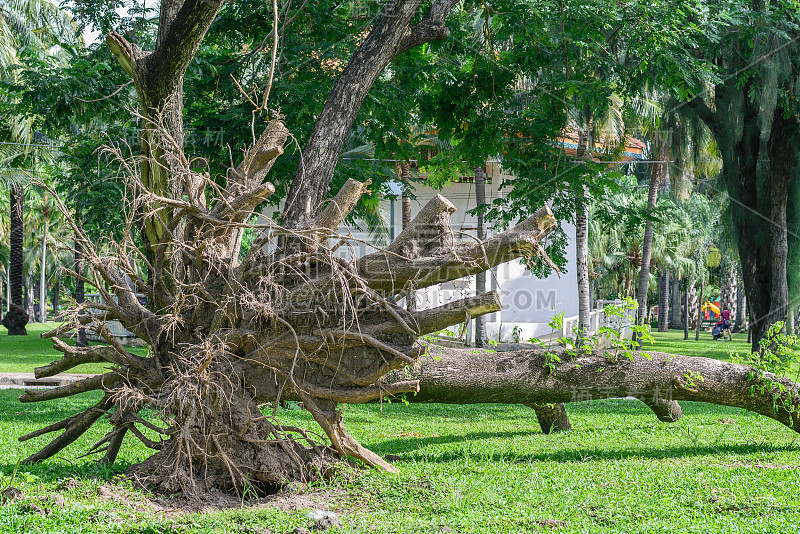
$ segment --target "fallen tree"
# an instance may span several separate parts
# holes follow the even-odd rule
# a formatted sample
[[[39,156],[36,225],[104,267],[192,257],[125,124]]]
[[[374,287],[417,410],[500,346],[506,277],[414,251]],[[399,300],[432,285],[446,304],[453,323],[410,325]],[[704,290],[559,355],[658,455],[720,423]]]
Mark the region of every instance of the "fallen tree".
[[[662,421],[674,421],[681,415],[677,401],[697,401],[741,408],[766,416],[800,433],[800,390],[797,383],[747,366],[707,358],[682,356],[649,351],[628,356],[611,351],[600,351],[572,358],[563,351],[476,352],[472,350],[432,347],[431,354],[437,357],[427,357],[400,372],[393,372],[387,378],[391,380],[401,376],[420,381],[419,393],[404,397],[411,402],[428,402],[462,404],[485,403],[525,404],[540,407],[555,403],[566,403],[609,398],[633,397],[647,404]],[[553,364],[552,354],[558,355],[562,362]]]
[[[222,178],[215,180],[183,151],[182,88],[184,73],[222,2],[211,0],[163,0],[155,51],[144,51],[115,33],[106,39],[116,58],[132,79],[139,95],[142,158],[132,160],[111,149],[125,172],[132,204],[124,239],[109,244],[104,253],[71,222],[90,274],[70,273],[99,289],[101,302],[83,302],[70,311],[69,322],[48,334],[63,358],[36,370],[37,377],[51,376],[88,362],[108,364],[106,373],[55,389],[26,391],[19,400],[32,403],[100,390],[103,396],[93,407],[24,436],[20,440],[61,432],[26,462],[50,459],[81,436],[105,415],[113,428],[90,449],[113,463],[126,436],[138,439],[156,452],[131,473],[165,492],[219,490],[265,492],[294,480],[309,480],[324,473],[333,457],[352,456],[372,466],[395,469],[348,434],[338,404],[366,402],[392,395],[418,393],[416,400],[451,402],[525,402],[545,416],[549,403],[573,401],[572,388],[613,387],[617,394],[629,394],[633,385],[667,384],[686,373],[707,373],[721,393],[743,389],[742,368],[725,364],[692,367],[693,359],[668,374],[655,361],[611,362],[618,372],[592,374],[565,362],[546,374],[543,357],[469,355],[453,352],[460,369],[474,366],[462,382],[445,380],[450,354],[440,362],[419,362],[426,349],[417,339],[425,334],[501,309],[497,293],[478,295],[431,310],[409,312],[397,303],[415,290],[482,272],[511,259],[545,255],[539,243],[553,230],[556,221],[546,206],[513,228],[483,241],[458,239],[448,223],[455,207],[440,195],[431,200],[392,244],[360,258],[349,252],[352,239],[335,233],[370,184],[349,180],[328,204],[323,202],[341,146],[370,87],[392,58],[409,48],[448,35],[443,21],[456,0],[435,0],[423,14],[420,1],[402,0],[387,3],[347,68],[339,76],[295,175],[281,224],[263,217],[256,227],[260,235],[241,258],[242,235],[258,206],[276,190],[265,178],[287,142],[290,133],[282,121],[273,117]],[[330,440],[330,447],[315,442],[304,431],[282,424],[276,415],[279,401],[296,395]],[[118,344],[105,323],[116,319],[151,347],[148,357],[137,356]],[[81,328],[97,332],[108,345],[75,348],[59,338]],[[585,369],[598,371],[598,355],[585,361]],[[140,276],[133,259],[145,265],[148,276]],[[710,392],[703,400],[728,402]],[[764,399],[751,405],[763,414]],[[647,382],[648,371],[663,382]],[[146,243],[137,248],[134,232]],[[397,371],[411,366],[411,377]],[[261,410],[269,402],[276,411]]]

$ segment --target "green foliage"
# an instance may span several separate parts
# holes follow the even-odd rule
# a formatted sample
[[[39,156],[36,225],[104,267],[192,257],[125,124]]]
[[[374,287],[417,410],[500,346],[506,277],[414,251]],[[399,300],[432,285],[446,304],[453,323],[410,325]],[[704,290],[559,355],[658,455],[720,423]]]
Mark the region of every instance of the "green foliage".
[[[762,374],[769,373],[779,377],[788,377],[797,372],[797,367],[800,362],[800,355],[795,348],[798,344],[798,336],[785,333],[785,323],[778,322],[769,326],[768,330],[759,342],[759,349],[744,356],[736,354],[732,357],[732,361],[752,366]]]
[[[604,311],[607,317],[616,318],[618,327],[600,327],[599,336],[607,336],[615,352],[605,352],[605,356],[614,362],[620,354],[632,360],[638,354],[649,359],[648,353],[638,352],[645,342],[653,343],[654,339],[650,332],[650,325],[638,325],[630,321],[630,317],[638,307],[637,301],[631,298],[627,298],[620,304],[609,304],[604,307]],[[621,325],[626,322],[630,322],[627,327],[633,331],[630,340],[624,338],[624,331]]]
[[[785,378],[796,379],[800,362],[800,354],[795,348],[799,344],[798,336],[786,334],[784,322],[776,322],[768,327],[767,331],[759,341],[759,349],[744,356],[735,353],[731,358],[732,361],[750,366],[754,369],[748,373],[748,378],[753,382],[750,388],[751,394],[762,393],[772,393],[774,409],[776,413],[779,407],[791,413],[797,411],[797,398],[780,379]]]

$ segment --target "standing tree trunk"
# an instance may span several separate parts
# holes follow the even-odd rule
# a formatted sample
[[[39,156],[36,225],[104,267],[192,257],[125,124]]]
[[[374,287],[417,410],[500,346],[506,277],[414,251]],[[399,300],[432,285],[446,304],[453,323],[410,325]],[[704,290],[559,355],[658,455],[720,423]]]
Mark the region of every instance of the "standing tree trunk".
[[[689,340],[689,327],[690,329],[689,320],[689,316],[690,302],[688,290],[683,296],[683,305],[682,303],[683,315],[684,340]]]
[[[670,271],[667,267],[659,279],[659,300],[658,323],[658,332],[668,332],[669,328],[670,294]]]
[[[768,315],[762,323],[759,335],[759,340],[773,323],[788,322],[789,310],[788,265],[789,254],[787,224],[788,181],[793,178],[793,172],[796,162],[796,151],[795,144],[798,128],[795,117],[787,118],[782,110],[776,109],[773,118],[772,131],[766,147],[770,162],[770,227],[771,271],[770,275],[771,289]]]
[[[59,313],[60,299],[60,276],[57,270],[53,277],[53,296],[52,301],[53,313],[54,319],[58,317]]]
[[[409,164],[406,160],[400,163],[400,173],[403,189],[401,199],[402,223],[402,229],[407,228],[411,223],[411,200],[409,174]]]
[[[486,203],[485,186],[486,173],[484,167],[475,167],[474,171],[475,179],[474,178],[477,215],[477,238],[480,243],[486,240],[486,232],[483,209]],[[483,317],[478,317],[474,319],[475,335],[475,347],[485,347],[486,343],[485,326]],[[476,274],[476,295],[480,295],[485,293],[487,288],[486,279],[486,271]]]
[[[698,302],[697,285],[691,285],[687,291],[687,308],[686,312],[688,319],[688,328],[693,331],[696,327],[698,316],[697,312],[698,308]]]
[[[46,261],[47,239],[47,229],[48,225],[45,219],[43,238],[42,236],[42,250],[40,272],[39,290],[40,314],[40,322],[45,323],[47,320],[47,296],[46,273]]]
[[[651,262],[654,225],[653,217],[660,187],[666,181],[667,163],[654,163],[651,170],[646,209],[647,217],[642,247],[642,254],[637,293],[638,308],[637,315],[637,323],[642,326],[645,322],[647,315],[647,301]],[[663,161],[667,159],[667,153],[666,140],[659,132],[653,135],[652,146],[653,161]],[[639,344],[637,350],[641,350],[641,343],[639,339]]]
[[[584,194],[578,199],[575,220],[576,262],[576,268],[578,291],[578,331],[575,336],[579,347],[583,347],[584,341],[588,336],[590,325],[591,299],[589,259],[588,254],[588,244],[589,234],[587,211],[587,188],[583,187]],[[578,134],[578,144],[576,152],[576,160],[583,163],[589,155],[590,131],[581,129]],[[591,117],[587,121],[591,126]]]
[[[412,212],[411,201],[409,173],[409,164],[406,160],[400,163],[400,174],[403,187],[401,209],[402,207],[402,229],[404,230],[410,225],[412,220],[411,213]],[[415,311],[417,306],[417,295],[412,283],[408,289],[408,294],[406,297],[406,309],[409,311]]]
[[[10,223],[9,293],[9,309],[1,322],[7,329],[9,335],[28,335],[25,326],[30,319],[23,305],[23,242],[24,238],[23,223],[23,209],[24,189],[13,185],[10,189],[10,206],[11,210]]]
[[[588,219],[586,215],[584,207],[580,207],[576,213],[575,227],[576,231],[576,266],[578,289],[578,299],[579,319],[577,337],[581,339],[586,337],[589,329],[590,307],[590,294],[588,270]]]
[[[720,300],[720,310],[726,309],[730,311],[732,320],[735,320],[738,314],[738,302],[737,295],[738,291],[737,270],[737,264],[726,259],[722,264],[721,273]]]
[[[699,297],[697,301],[697,309],[696,332],[696,341],[699,341],[699,338],[702,327],[702,312],[703,298],[704,284],[704,280],[701,278],[699,282]]]
[[[740,285],[737,285],[736,292],[736,302],[737,300],[736,309],[735,322],[733,331],[739,333],[746,331],[746,307],[747,305],[743,289]]]
[[[682,327],[683,322],[682,299],[682,295],[680,287],[681,285],[681,281],[675,277],[672,277],[670,281],[670,298],[671,300],[670,307],[669,328],[677,328]]]
[[[40,288],[38,280],[35,282],[33,277],[29,277],[26,281],[27,305],[29,316],[38,321],[40,307],[37,301],[40,292]]]
[[[83,245],[80,239],[75,239],[74,246],[74,272],[78,275],[74,277],[74,285],[75,287],[73,297],[79,308],[85,303],[85,288],[84,275],[85,271],[83,257]],[[88,342],[86,329],[81,326],[76,330],[76,345],[79,347],[88,347]],[[76,214],[76,226],[80,227],[80,221],[79,214]]]

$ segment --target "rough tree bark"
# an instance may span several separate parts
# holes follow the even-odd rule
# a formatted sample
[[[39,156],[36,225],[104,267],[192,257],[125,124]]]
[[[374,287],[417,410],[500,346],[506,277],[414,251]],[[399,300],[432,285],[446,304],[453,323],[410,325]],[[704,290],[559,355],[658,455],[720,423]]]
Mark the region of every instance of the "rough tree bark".
[[[588,331],[591,308],[590,274],[588,251],[588,243],[589,235],[587,208],[588,199],[586,193],[578,199],[575,218],[576,270],[578,290],[578,339],[585,337]],[[585,161],[589,154],[591,131],[581,129],[578,133],[578,144],[576,152],[576,160],[580,162]],[[591,125],[591,117],[587,120]]]
[[[403,230],[411,224],[412,217],[411,216],[411,199],[409,175],[409,164],[406,160],[399,164],[400,169],[401,183],[402,181],[403,189],[401,199],[402,228]]]
[[[42,240],[42,249],[40,265],[39,296],[40,307],[39,308],[39,322],[47,322],[47,296],[46,273],[46,261],[47,239],[48,217],[46,207],[43,214],[45,219]]]
[[[409,176],[410,164],[406,161],[400,162],[400,173],[403,189],[401,200],[402,228],[404,231],[410,225],[412,220],[411,213],[412,213],[410,184]],[[406,309],[409,311],[416,311],[417,297],[416,292],[410,286],[406,300]]]
[[[669,328],[670,298],[670,271],[667,267],[659,278],[659,293],[658,328],[658,332],[668,332]]]
[[[681,416],[677,401],[699,401],[747,409],[778,421],[799,433],[800,413],[800,392],[796,383],[749,367],[707,358],[647,352],[647,356],[597,353],[572,358],[560,351],[562,362],[550,371],[548,365],[551,360],[545,351],[528,351],[475,354],[468,350],[440,349],[433,348],[431,353],[439,359],[426,357],[402,373],[420,382],[420,391],[415,395],[405,397],[411,402],[431,402],[465,404],[476,403],[541,404],[549,402],[574,402],[615,397],[634,397],[649,405],[662,421],[671,421]],[[658,409],[657,404],[667,405],[672,410]]]
[[[61,283],[60,276],[59,272],[54,273],[53,289],[53,293],[52,304],[54,317],[57,317],[59,314],[60,300],[60,289]]]
[[[697,305],[696,309],[697,317],[695,325],[696,328],[695,333],[695,340],[699,342],[700,333],[702,329],[702,323],[703,319],[702,314],[703,297],[704,285],[704,280],[700,278],[699,285],[699,297],[697,300]]]
[[[674,276],[670,279],[670,300],[669,327],[674,329],[682,326],[683,320],[682,305],[681,280]]]
[[[25,325],[29,322],[30,318],[23,305],[23,240],[24,236],[23,227],[23,207],[24,191],[22,187],[9,187],[11,212],[10,225],[9,289],[10,301],[9,310],[3,318],[2,323],[7,329],[9,335],[27,335]]]
[[[73,297],[77,305],[80,306],[85,302],[85,277],[83,245],[80,239],[76,239],[74,243],[74,257],[73,261],[74,267],[74,290]],[[85,327],[79,326],[76,330],[76,345],[80,347],[88,347],[88,341]],[[76,214],[76,226],[80,229],[80,220]]]
[[[689,331],[690,325],[689,321],[690,297],[688,290],[683,296],[683,301],[682,305],[683,315],[684,340],[689,340]]]

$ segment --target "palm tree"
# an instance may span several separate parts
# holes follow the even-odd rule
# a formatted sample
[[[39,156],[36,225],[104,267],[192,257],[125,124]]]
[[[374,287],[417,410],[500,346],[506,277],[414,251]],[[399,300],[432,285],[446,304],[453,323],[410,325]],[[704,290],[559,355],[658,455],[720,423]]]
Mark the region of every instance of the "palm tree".
[[[39,57],[47,56],[65,60],[67,55],[60,43],[80,41],[77,26],[69,15],[54,2],[47,0],[9,0],[0,7],[0,78],[4,81],[17,81],[17,71],[14,67],[20,64],[21,53],[32,53]],[[25,326],[30,318],[22,306],[23,246],[24,233],[23,220],[24,181],[14,166],[30,164],[34,138],[31,118],[9,117],[4,137],[15,145],[5,145],[17,147],[16,154],[4,154],[4,166],[0,180],[9,190],[10,198],[9,282],[10,308],[2,322],[11,335],[28,335]]]
[[[38,321],[43,322],[47,321],[46,302],[48,282],[52,280],[57,282],[58,270],[70,263],[65,256],[67,251],[64,245],[71,237],[71,233],[55,203],[55,199],[44,190],[37,188],[30,188],[29,208],[26,214],[26,222],[32,226],[41,229],[39,235],[30,234],[26,248],[25,261],[29,273],[39,273],[39,293],[38,297],[39,305]]]

